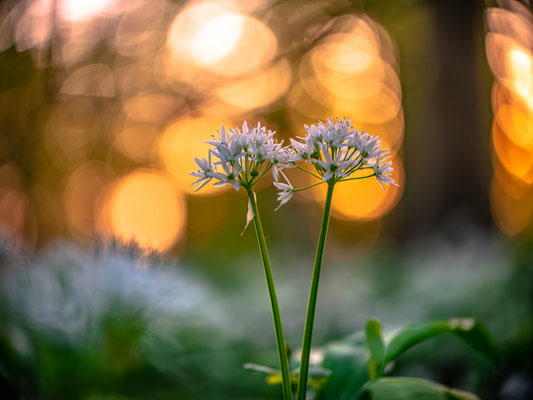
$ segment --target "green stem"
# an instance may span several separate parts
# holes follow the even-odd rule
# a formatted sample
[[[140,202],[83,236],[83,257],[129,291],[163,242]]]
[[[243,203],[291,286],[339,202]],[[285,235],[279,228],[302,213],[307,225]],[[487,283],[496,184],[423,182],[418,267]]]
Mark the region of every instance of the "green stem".
[[[247,190],[250,203],[252,208],[255,227],[261,256],[265,274],[272,312],[275,330],[278,354],[281,368],[283,396],[285,400],[292,400],[292,389],[289,364],[286,348],[286,343],[284,337],[281,318],[275,288],[273,276],[263,231],[253,190],[249,187]]]
[[[273,166],[270,162],[269,165],[263,169],[262,173],[250,182],[249,186],[253,186],[258,181],[267,173],[270,171]]]
[[[313,184],[310,185],[302,188],[296,189],[291,190],[294,192],[302,191],[316,186],[320,185],[327,182],[323,181],[320,181],[320,182]]]
[[[338,182],[342,182],[354,180],[364,179],[372,177],[376,175],[375,173],[367,176],[363,176],[351,178],[347,178],[339,180]]]
[[[307,389],[307,382],[312,338],[314,319],[315,315],[320,275],[321,268],[325,245],[328,227],[331,208],[334,183],[328,182],[328,188],[323,216],[321,226],[318,242],[313,272],[306,317],[303,341],[301,354],[300,369],[298,387],[297,400],[305,400]]]
[[[297,168],[315,177],[316,178],[321,180],[323,178],[306,169],[296,164],[294,164],[296,167]]]

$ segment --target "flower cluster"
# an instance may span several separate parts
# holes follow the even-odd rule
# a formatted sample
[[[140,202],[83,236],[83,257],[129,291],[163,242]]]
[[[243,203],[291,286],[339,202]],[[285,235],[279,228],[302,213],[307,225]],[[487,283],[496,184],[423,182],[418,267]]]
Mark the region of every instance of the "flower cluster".
[[[320,180],[318,184],[326,182],[332,184],[343,181],[375,177],[382,187],[386,184],[396,184],[390,175],[393,171],[389,149],[381,149],[381,142],[378,137],[370,135],[364,131],[360,132],[352,127],[351,119],[347,122],[345,118],[334,120],[330,117],[325,124],[321,121],[311,126],[305,126],[307,135],[296,140],[291,139],[291,144],[295,154],[290,160],[290,165],[295,165],[297,161],[304,161],[313,165],[316,170],[316,174],[308,170],[304,170]],[[273,183],[280,191],[278,195],[280,206],[288,202],[294,192],[304,189],[294,189],[285,175],[283,173],[286,183],[277,182]],[[355,172],[367,169],[371,175],[351,177]]]
[[[279,207],[287,203],[294,193],[322,183],[334,184],[338,182],[375,177],[382,187],[386,184],[396,184],[390,175],[393,171],[389,149],[382,149],[379,138],[353,128],[351,120],[329,118],[325,124],[321,121],[310,126],[304,125],[307,135],[296,140],[291,139],[291,146],[282,147],[282,142],[277,142],[274,138],[275,133],[258,124],[251,129],[245,121],[241,128],[227,130],[223,127],[218,133],[218,138],[213,136],[213,140],[207,141],[214,148],[209,150],[208,158],[195,159],[199,169],[190,173],[198,178],[193,184],[199,184],[196,191],[212,180],[216,181],[215,186],[231,184],[238,191],[240,186],[250,189],[262,177],[272,169],[274,184],[279,191],[278,195]],[[314,176],[319,182],[301,189],[294,189],[282,169],[296,167]],[[316,172],[300,167],[297,163],[302,161],[312,164]],[[212,155],[219,160],[212,163]],[[369,175],[363,175],[367,170]]]
[[[274,138],[274,132],[263,127],[259,123],[251,129],[245,120],[241,128],[231,129],[226,130],[224,125],[218,133],[218,138],[213,135],[213,140],[207,141],[214,148],[209,150],[207,159],[203,158],[195,158],[199,170],[189,173],[198,178],[192,185],[200,183],[195,192],[214,179],[214,186],[231,184],[236,191],[241,186],[249,189],[263,176],[272,169],[276,180],[280,169],[287,166],[287,162],[292,161],[290,151],[282,147],[282,142],[277,142]],[[212,156],[219,160],[212,162]]]

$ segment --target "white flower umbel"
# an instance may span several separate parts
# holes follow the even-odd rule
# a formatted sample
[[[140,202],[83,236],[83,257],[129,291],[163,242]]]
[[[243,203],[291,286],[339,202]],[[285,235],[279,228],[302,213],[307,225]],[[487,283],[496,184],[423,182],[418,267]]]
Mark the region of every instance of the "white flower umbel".
[[[282,170],[292,166],[291,163],[300,158],[292,149],[282,148],[282,144],[274,139],[274,132],[258,124],[251,129],[245,121],[241,128],[226,130],[224,126],[212,140],[206,142],[214,147],[208,151],[208,158],[195,159],[199,169],[190,173],[198,179],[192,184],[200,184],[195,190],[199,189],[210,181],[215,180],[214,186],[231,185],[237,191],[241,186],[245,188],[248,196],[248,210],[246,227],[253,219],[255,227],[271,305],[279,360],[282,378],[282,390],[284,400],[292,400],[292,391],[290,369],[277,297],[266,243],[258,210],[256,197],[252,186],[271,170],[277,185],[283,185],[287,186],[284,194],[279,196],[282,203],[287,202],[290,197],[290,185],[278,183],[279,176],[286,177]],[[218,159],[212,163],[211,156]]]
[[[334,186],[340,182],[375,177],[382,187],[386,184],[392,184],[396,185],[390,175],[393,171],[389,150],[382,150],[379,138],[354,129],[350,120],[329,118],[326,123],[319,122],[309,127],[305,126],[307,134],[298,141],[291,139],[292,148],[297,155],[290,164],[316,178],[318,182],[300,189],[294,189],[290,183],[274,183],[279,190],[278,199],[281,205],[286,204],[295,192],[326,183],[328,187],[318,241],[307,310],[300,362],[300,370],[298,381],[297,400],[305,400],[307,392],[307,382],[314,321],[318,292],[319,280],[325,245],[331,209]],[[312,165],[315,171],[299,166],[297,161],[303,161]],[[287,177],[281,171],[282,177]]]
[[[344,118],[340,119],[329,118],[325,124],[321,121],[305,128],[307,135],[296,140],[291,139],[292,151],[294,155],[290,160],[282,161],[283,165],[296,167],[314,176],[319,182],[301,189],[295,189],[291,187],[291,194],[324,183],[333,185],[338,182],[375,177],[382,187],[386,184],[396,184],[390,175],[393,170],[389,151],[381,149],[381,142],[377,136],[372,136],[364,131],[360,132],[352,127],[352,122]],[[290,198],[283,183],[275,186],[281,190],[278,199],[284,205]],[[300,160],[313,165],[315,172],[297,165]],[[359,171],[368,170],[368,175],[362,175]],[[276,171],[275,180],[278,180]]]
[[[262,177],[274,167],[273,171],[275,178],[278,170],[287,167],[286,163],[294,160],[288,156],[287,150],[282,148],[282,143],[274,139],[274,132],[258,124],[251,129],[245,121],[241,128],[227,129],[223,126],[218,133],[218,137],[213,136],[212,140],[206,142],[214,147],[208,151],[208,159],[195,159],[200,170],[189,173],[198,178],[192,185],[202,182],[195,190],[199,189],[213,179],[215,180],[214,186],[231,184],[236,191],[241,186],[249,189]],[[211,162],[211,154],[218,160]]]

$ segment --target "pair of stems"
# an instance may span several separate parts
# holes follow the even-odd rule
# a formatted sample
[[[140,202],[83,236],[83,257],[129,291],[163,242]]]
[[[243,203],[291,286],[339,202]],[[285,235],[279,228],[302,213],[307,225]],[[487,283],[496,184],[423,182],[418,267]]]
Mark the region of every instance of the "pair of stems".
[[[298,385],[297,400],[305,400],[307,391],[307,384],[313,328],[318,294],[318,290],[321,268],[328,228],[331,208],[334,183],[328,182],[328,188],[316,253],[311,285],[306,316],[300,364],[300,368]],[[251,188],[247,189],[250,204],[252,208],[255,227],[262,260],[270,299],[274,323],[278,353],[281,368],[283,396],[285,400],[292,400],[292,388],[289,364],[279,308],[275,289],[273,276],[265,240],[254,194]]]

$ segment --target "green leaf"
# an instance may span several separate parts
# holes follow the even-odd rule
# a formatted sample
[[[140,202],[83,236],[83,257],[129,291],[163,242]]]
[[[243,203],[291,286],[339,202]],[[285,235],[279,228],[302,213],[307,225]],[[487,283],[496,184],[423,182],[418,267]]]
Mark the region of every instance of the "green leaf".
[[[370,379],[374,380],[380,377],[383,371],[385,356],[385,347],[381,331],[381,326],[378,320],[372,319],[367,322],[365,329],[366,343],[370,352],[370,358],[368,364],[368,370]]]
[[[482,324],[472,319],[453,319],[449,320],[435,321],[409,325],[401,329],[392,336],[387,342],[386,348],[385,363],[395,360],[399,356],[410,348],[431,338],[449,333],[454,334],[487,359],[494,364],[497,360],[497,351],[492,339],[487,331]]]
[[[264,380],[270,385],[281,385],[283,381],[280,370],[266,366],[252,363],[247,363],[243,365],[243,368],[249,371],[257,373],[266,375]]]
[[[368,390],[373,400],[466,400],[480,400],[477,396],[471,393],[452,389],[442,385],[421,379],[409,378],[382,378],[369,384]]]
[[[361,391],[363,386],[369,379],[367,367],[369,358],[369,353],[363,340],[358,344],[354,344],[347,342],[338,342],[332,343],[325,347],[324,352],[324,359],[321,366],[332,371],[324,386],[317,395],[317,399],[339,400],[344,399],[354,399]]]
[[[281,374],[280,370],[266,366],[258,364],[252,363],[247,363],[243,365],[243,368],[249,371],[254,372],[266,374]]]
[[[281,385],[283,381],[282,380],[281,371],[277,369],[262,365],[253,363],[247,363],[242,367],[245,369],[252,372],[265,375],[265,381],[270,385]],[[310,365],[308,373],[308,379],[307,384],[317,390],[319,390],[324,385],[331,373],[331,371],[316,365]],[[291,380],[294,382],[298,382],[299,372],[299,368],[296,368],[291,371]]]

